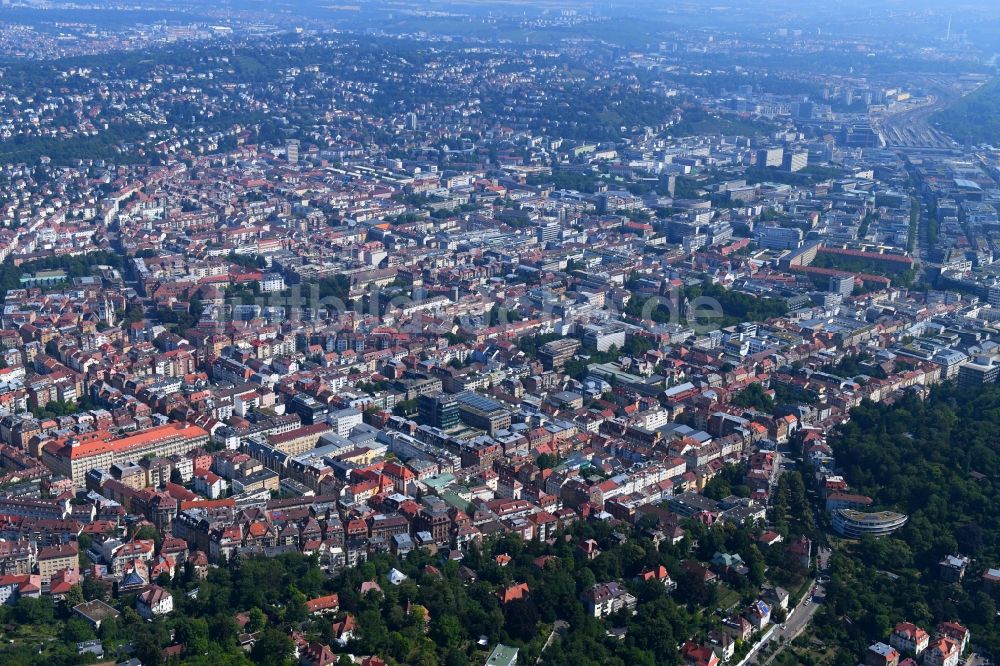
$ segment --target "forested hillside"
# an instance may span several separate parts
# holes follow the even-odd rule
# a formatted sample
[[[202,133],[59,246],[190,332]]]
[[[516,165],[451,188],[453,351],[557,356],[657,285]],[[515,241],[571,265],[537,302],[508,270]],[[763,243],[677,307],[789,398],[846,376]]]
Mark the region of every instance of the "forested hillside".
[[[974,92],[956,102],[950,107],[935,114],[932,118],[940,127],[959,142],[986,143],[997,144],[1000,140],[1000,80],[993,80]]]
[[[997,387],[963,393],[950,385],[936,388],[926,402],[912,397],[890,406],[865,403],[854,410],[852,420],[830,439],[837,459],[852,490],[872,496],[879,507],[896,508],[910,515],[907,526],[891,538],[843,545],[833,557],[828,597],[816,625],[816,635],[828,645],[837,645],[836,664],[853,664],[871,642],[886,639],[895,623],[909,620],[931,631],[937,622],[956,619],[971,630],[974,646],[996,654],[1000,651],[1000,626],[996,612],[999,593],[982,585],[982,571],[1000,565],[1000,391]],[[972,557],[972,564],[962,584],[947,583],[940,577],[938,563],[945,555],[960,554]]]

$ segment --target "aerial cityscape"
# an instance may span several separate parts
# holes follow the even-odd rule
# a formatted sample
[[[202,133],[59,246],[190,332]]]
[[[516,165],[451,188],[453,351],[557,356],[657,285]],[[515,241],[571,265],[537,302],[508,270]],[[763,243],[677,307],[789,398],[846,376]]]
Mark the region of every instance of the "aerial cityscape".
[[[1000,655],[1000,5],[929,0],[758,1],[378,0],[353,4],[246,0],[2,0],[0,17],[0,665],[419,666],[990,666]]]

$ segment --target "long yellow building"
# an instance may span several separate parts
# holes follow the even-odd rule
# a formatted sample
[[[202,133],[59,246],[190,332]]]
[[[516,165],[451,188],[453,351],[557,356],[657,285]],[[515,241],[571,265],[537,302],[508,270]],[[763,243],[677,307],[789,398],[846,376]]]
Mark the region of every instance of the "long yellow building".
[[[148,429],[126,437],[115,439],[113,434],[107,431],[97,431],[50,442],[42,446],[41,461],[54,472],[70,478],[75,487],[83,488],[86,473],[91,469],[107,469],[114,463],[137,461],[146,456],[166,457],[176,454],[183,454],[206,445],[210,439],[205,429],[186,423],[172,423]]]

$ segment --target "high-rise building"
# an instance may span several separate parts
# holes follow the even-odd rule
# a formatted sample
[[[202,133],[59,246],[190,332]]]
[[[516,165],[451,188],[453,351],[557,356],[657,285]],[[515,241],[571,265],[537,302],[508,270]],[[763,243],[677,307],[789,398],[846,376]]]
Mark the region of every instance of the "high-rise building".
[[[763,248],[780,250],[785,249],[795,249],[801,246],[803,235],[801,229],[793,227],[782,227],[771,226],[758,229],[756,233],[758,245]]]
[[[406,121],[406,128],[411,131],[416,131],[419,125],[418,118],[416,113],[411,112],[407,114]]]
[[[767,148],[758,150],[756,156],[756,165],[762,167],[781,167],[784,156],[784,149],[780,147],[774,148]]]
[[[986,384],[996,383],[1000,372],[1000,366],[995,358],[988,356],[978,356],[959,367],[957,384],[959,388],[964,390],[979,387]]]
[[[605,324],[591,324],[584,327],[584,344],[601,352],[607,351],[613,346],[620,349],[624,347],[626,338],[626,330],[624,326],[619,323]]]
[[[306,394],[297,394],[293,399],[286,404],[286,412],[291,413],[298,414],[303,424],[308,425],[323,422],[329,412],[329,406]]]
[[[844,296],[848,296],[852,294],[855,286],[855,280],[854,275],[846,274],[844,275],[835,275],[830,277],[828,291],[840,294]]]
[[[363,414],[360,410],[352,408],[346,408],[330,413],[327,417],[327,422],[336,429],[338,436],[343,437],[349,437],[353,428],[363,424]]]
[[[547,222],[536,228],[536,237],[539,242],[543,244],[556,241],[560,238],[561,227],[558,222]]]
[[[293,164],[297,164],[299,157],[299,150],[300,144],[298,140],[294,139],[291,139],[286,142],[286,155],[288,163]]]
[[[801,120],[807,120],[812,119],[815,109],[814,103],[807,101],[792,103],[792,113],[795,118]]]
[[[808,166],[808,151],[802,150],[800,151],[789,151],[784,154],[782,167],[785,170],[792,172],[800,171]]]
[[[418,414],[421,422],[443,430],[449,430],[459,425],[460,418],[457,398],[451,394],[440,393],[435,395],[419,395],[417,402]]]
[[[987,301],[990,306],[995,307],[1000,307],[1000,283],[989,286],[987,294]]]
[[[581,341],[571,338],[563,338],[548,342],[541,346],[538,351],[538,356],[546,369],[560,371],[568,360],[572,358],[581,345]]]

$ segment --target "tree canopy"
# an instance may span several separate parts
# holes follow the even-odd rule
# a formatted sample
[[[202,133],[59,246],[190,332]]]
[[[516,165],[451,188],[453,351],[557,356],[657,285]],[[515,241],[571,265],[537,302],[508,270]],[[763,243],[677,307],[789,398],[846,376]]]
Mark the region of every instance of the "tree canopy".
[[[995,424],[1000,420],[1000,388],[991,385],[966,393],[947,383],[934,388],[926,401],[910,395],[892,404],[876,404],[866,401],[852,411],[852,417],[830,440],[836,459],[853,491],[873,497],[877,507],[893,508],[910,515],[907,525],[891,537],[882,540],[864,539],[835,550],[831,563],[831,581],[827,588],[827,600],[814,623],[817,637],[837,649],[837,663],[854,663],[870,642],[886,639],[892,626],[901,621],[911,621],[930,631],[940,621],[959,621],[970,629],[976,646],[994,654],[1000,649],[1000,625],[995,620],[1000,591],[984,586],[980,577],[985,569],[1000,566],[1000,467],[1000,445]],[[969,571],[959,584],[941,578],[938,564],[944,556],[957,554],[973,558]]]

